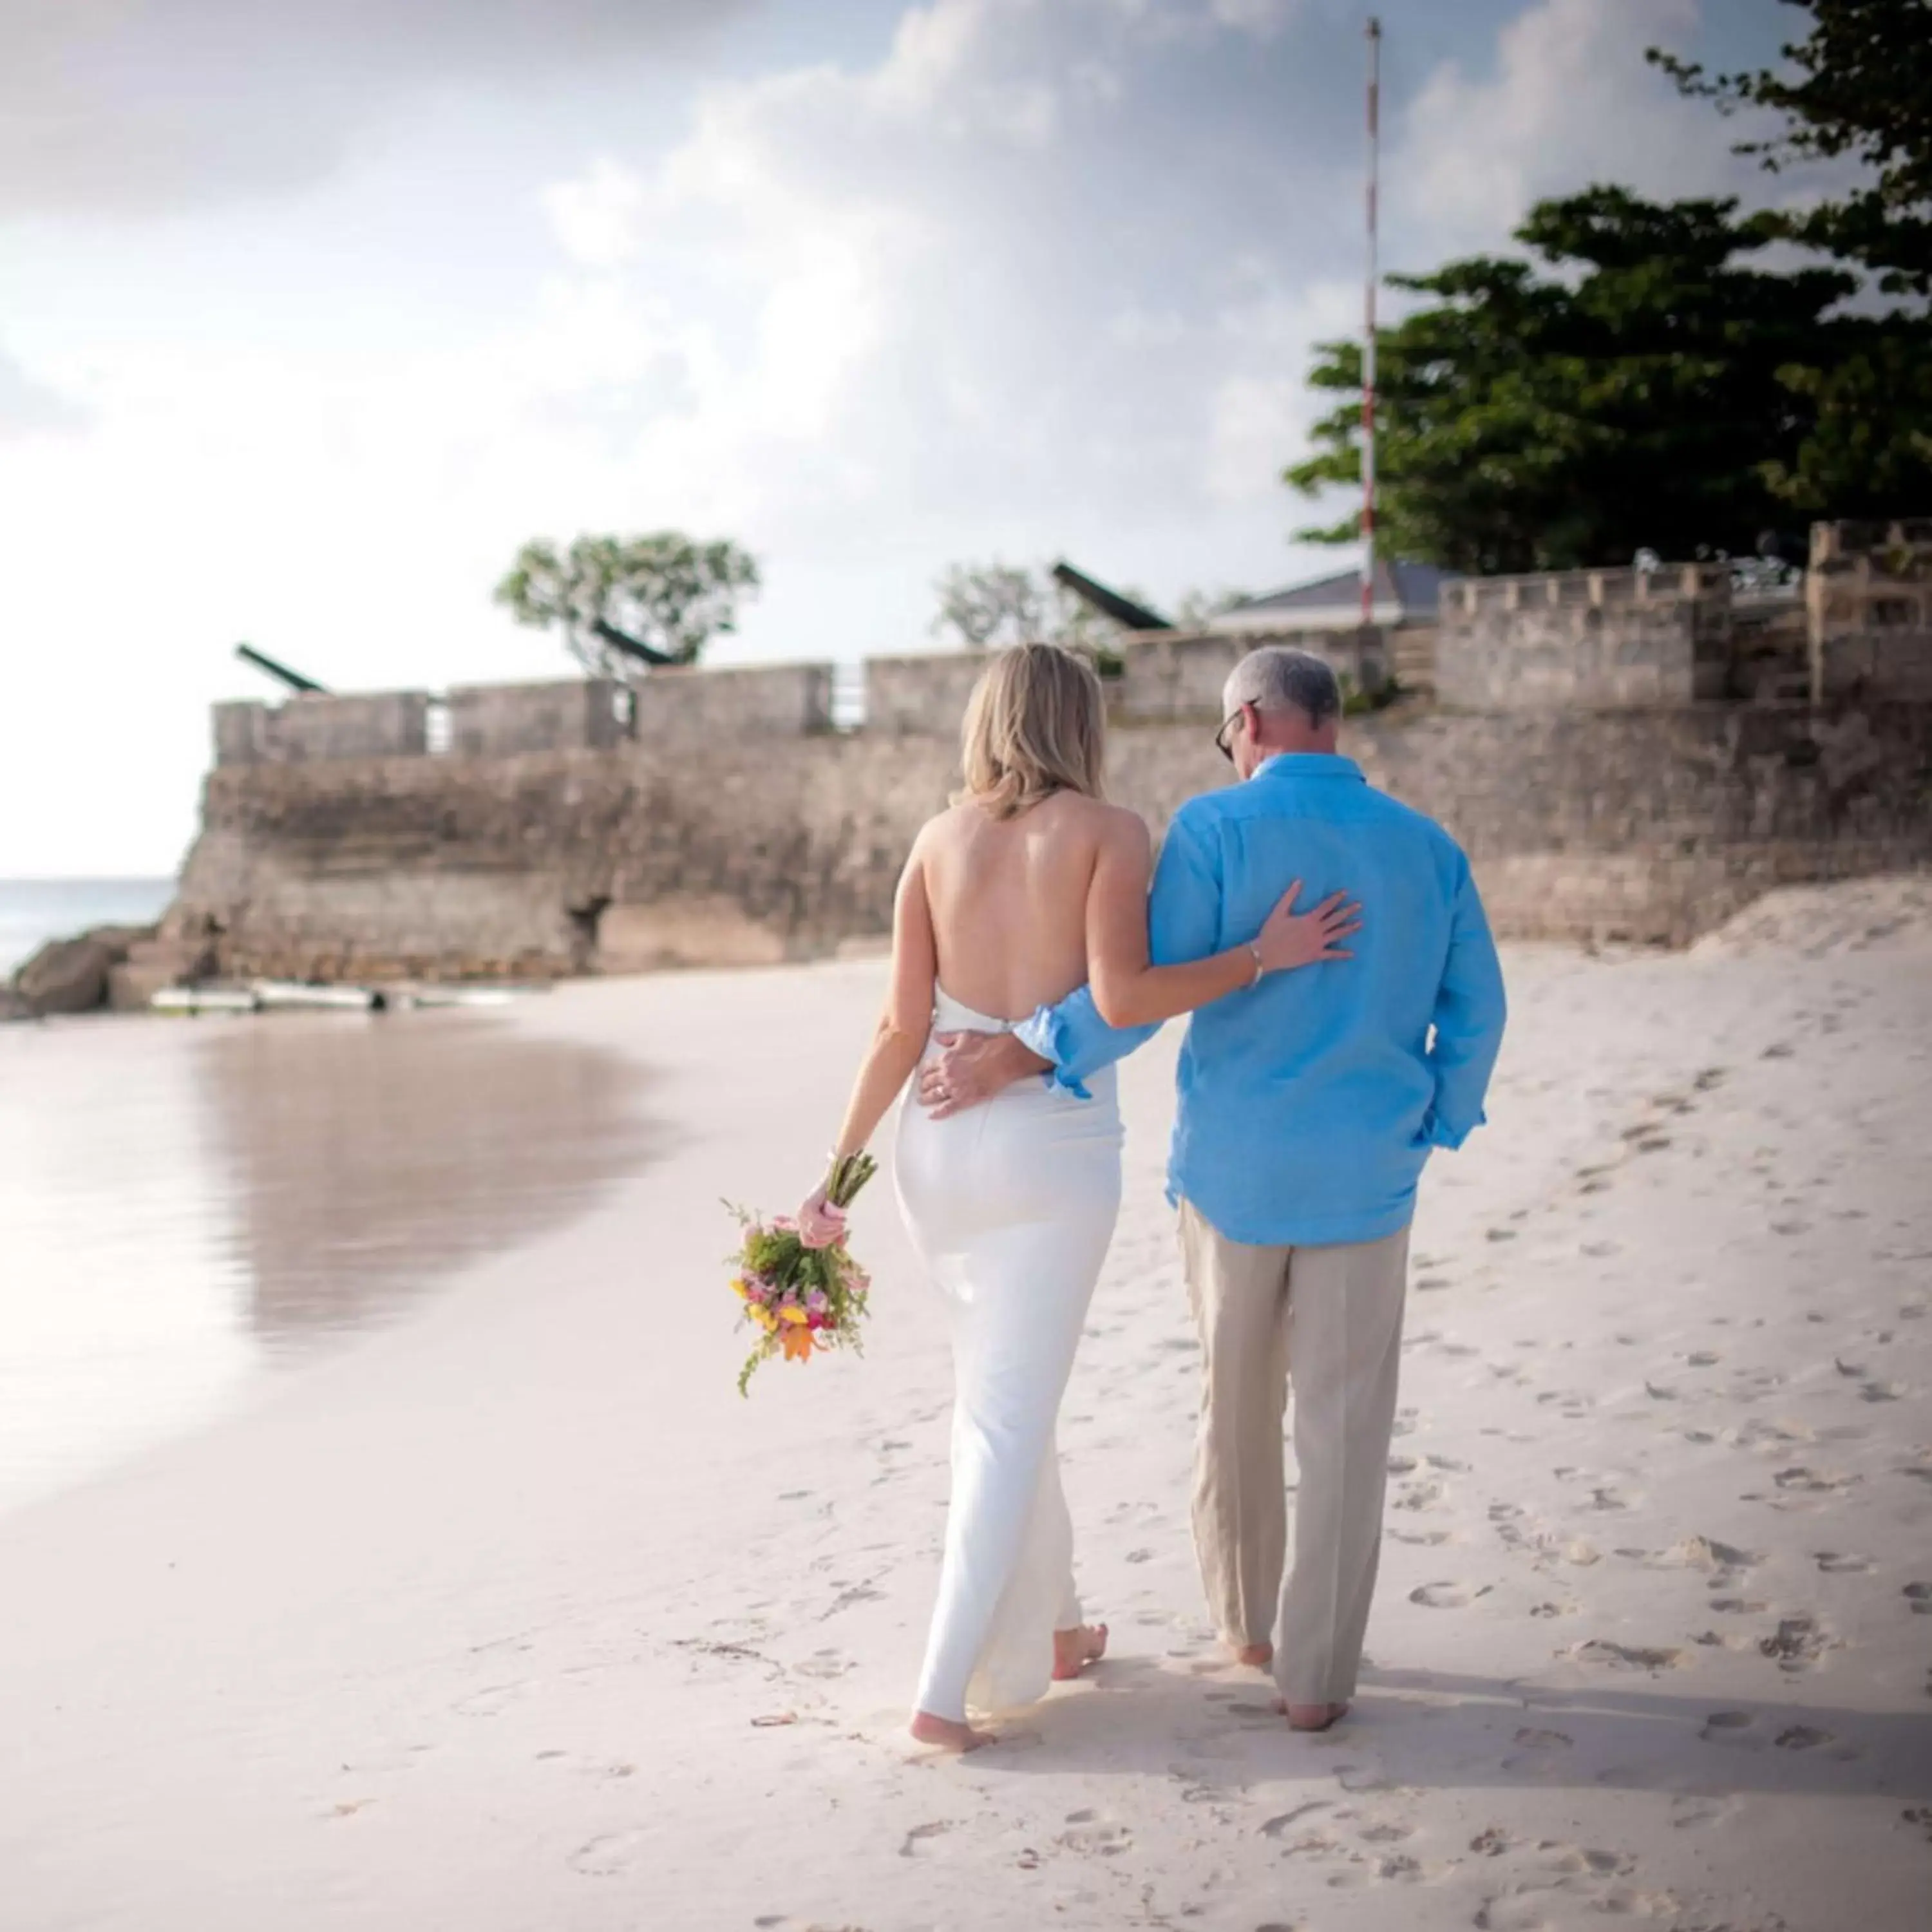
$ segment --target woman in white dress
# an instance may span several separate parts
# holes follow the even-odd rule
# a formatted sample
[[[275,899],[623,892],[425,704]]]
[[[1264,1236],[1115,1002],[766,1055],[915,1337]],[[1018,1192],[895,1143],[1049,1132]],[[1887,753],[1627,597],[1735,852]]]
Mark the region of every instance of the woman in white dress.
[[[908,1228],[949,1310],[956,1374],[951,1493],[940,1584],[911,1727],[920,1741],[964,1750],[992,1741],[967,1715],[1028,1704],[1102,1654],[1106,1627],[1083,1625],[1073,1584],[1072,1532],[1054,1444],[1057,1414],[1119,1204],[1120,1126],[1111,1067],[1082,1100],[1044,1081],[1018,1082],[986,1104],[940,1120],[915,1104],[902,1108],[896,1148],[897,1192]],[[964,790],[916,837],[896,893],[890,990],[834,1148],[834,1160],[863,1148],[938,1031],[1004,1030],[1088,982],[1104,1018],[1122,1027],[1172,1017],[1252,985],[1264,974],[1336,957],[1354,910],[1336,898],[1297,916],[1291,890],[1253,940],[1191,964],[1150,967],[1147,922],[1151,842],[1137,814],[1103,802],[1104,702],[1098,677],[1082,658],[1034,644],[997,656],[972,696],[964,725]],[[800,1210],[806,1238],[828,1243],[844,1229],[820,1187]]]

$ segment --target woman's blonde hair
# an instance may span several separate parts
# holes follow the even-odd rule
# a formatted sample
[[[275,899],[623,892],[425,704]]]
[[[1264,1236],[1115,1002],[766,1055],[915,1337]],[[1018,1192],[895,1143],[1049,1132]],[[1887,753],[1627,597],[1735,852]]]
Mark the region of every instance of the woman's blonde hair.
[[[971,693],[962,727],[962,758],[966,797],[1002,820],[1015,816],[1058,791],[1070,790],[1097,798],[1104,795],[1105,704],[1100,678],[1086,658],[1056,646],[1033,642],[1004,650],[994,658]]]

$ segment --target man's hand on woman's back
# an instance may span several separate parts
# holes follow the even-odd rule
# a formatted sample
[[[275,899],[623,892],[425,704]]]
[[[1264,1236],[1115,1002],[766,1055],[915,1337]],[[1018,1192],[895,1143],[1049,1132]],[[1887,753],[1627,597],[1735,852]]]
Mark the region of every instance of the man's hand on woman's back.
[[[944,1118],[986,1101],[1020,1078],[1048,1072],[1051,1064],[1007,1033],[937,1034],[933,1038],[940,1050],[918,1070],[916,1098],[935,1119]]]

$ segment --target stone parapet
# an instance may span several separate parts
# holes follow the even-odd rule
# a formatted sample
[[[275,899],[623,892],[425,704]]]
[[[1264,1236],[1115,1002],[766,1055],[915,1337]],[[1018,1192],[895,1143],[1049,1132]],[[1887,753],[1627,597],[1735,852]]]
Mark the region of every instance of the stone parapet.
[[[794,737],[830,730],[832,668],[828,662],[712,668],[679,667],[654,670],[635,685],[634,734],[640,742],[684,745],[695,753],[725,737]]]
[[[421,755],[427,749],[428,693],[406,692],[346,695],[305,694],[275,706],[255,702],[218,704],[212,714],[217,766],[300,763],[316,760]]]
[[[633,701],[630,688],[616,680],[577,679],[542,683],[453,688],[448,694],[448,752],[459,757],[519,756],[556,751],[610,748],[631,735]]]
[[[1256,649],[1276,645],[1302,650],[1322,658],[1335,669],[1346,691],[1379,689],[1390,674],[1390,653],[1381,631],[1366,632],[1325,631],[1165,632],[1117,637],[1098,657],[1112,718],[1123,724],[1219,720],[1226,676],[1242,658]],[[957,739],[971,691],[986,668],[992,652],[935,652],[867,660],[865,727],[886,734]]]
[[[865,664],[864,725],[868,730],[888,735],[958,738],[967,702],[988,660],[985,652],[934,652],[868,658]]]
[[[1650,571],[1592,571],[1463,580],[1443,588],[1435,651],[1435,693],[1443,704],[1466,710],[1617,710],[1682,705],[1724,697],[1727,689],[1732,650],[1729,566],[1694,564]]]
[[[1932,698],[1932,518],[1897,520],[1886,524],[1842,521],[1814,524],[1806,587],[1811,695],[1816,703],[1838,697]]]

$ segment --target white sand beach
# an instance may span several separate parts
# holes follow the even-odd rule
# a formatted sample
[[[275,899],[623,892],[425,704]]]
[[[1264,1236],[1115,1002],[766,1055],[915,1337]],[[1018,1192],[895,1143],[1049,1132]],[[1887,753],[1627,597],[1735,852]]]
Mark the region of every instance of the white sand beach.
[[[1177,1028],[1129,1064],[1127,1201],[1062,1429],[1089,1609],[1113,1625],[1113,1656],[964,1763],[921,1754],[902,1731],[934,1582],[946,1479],[946,1349],[882,1184],[854,1216],[878,1286],[867,1356],[769,1368],[740,1402],[721,1196],[788,1208],[827,1140],[883,977],[878,962],[581,984],[502,1017],[524,1040],[614,1046],[650,1070],[644,1162],[578,1221],[524,1238],[384,1328],[263,1387],[239,1412],[0,1520],[0,1927],[5,1932],[616,1932],[616,1928],[1202,1928],[1207,1932],[1567,1929],[1621,1916],[1685,1932],[1903,1932],[1927,1924],[1932,1880],[1932,925],[1922,881],[1780,896],[1688,957],[1508,950],[1514,1016],[1484,1131],[1430,1170],[1418,1225],[1388,1535],[1364,1696],[1332,1734],[1292,1736],[1204,1626],[1186,1520],[1196,1360],[1160,1179]]]

